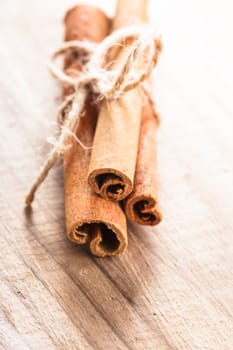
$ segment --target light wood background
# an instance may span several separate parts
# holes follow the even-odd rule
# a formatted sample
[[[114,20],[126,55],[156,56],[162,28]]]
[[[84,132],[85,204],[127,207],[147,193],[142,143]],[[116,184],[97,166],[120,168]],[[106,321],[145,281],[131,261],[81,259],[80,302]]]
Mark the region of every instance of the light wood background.
[[[55,129],[56,106],[59,102],[59,88],[49,75],[46,66],[47,55],[60,44],[62,36],[62,18],[65,10],[76,2],[68,0],[45,1],[17,0],[1,0],[0,23],[0,111],[1,115],[0,216],[0,278],[0,347],[5,350],[52,349],[102,350],[107,349],[154,350],[181,349],[216,350],[233,349],[233,222],[232,218],[233,182],[233,121],[232,93],[233,89],[233,47],[232,0],[212,1],[159,0],[150,2],[150,16],[159,33],[163,33],[164,49],[155,78],[155,95],[162,117],[158,147],[160,200],[164,215],[163,223],[154,229],[129,225],[129,247],[124,256],[102,259],[92,257],[83,248],[68,242],[65,235],[62,169],[57,166],[38,193],[31,215],[27,216],[23,209],[24,196],[51,146],[45,140]],[[88,1],[102,7],[112,14],[114,1]]]

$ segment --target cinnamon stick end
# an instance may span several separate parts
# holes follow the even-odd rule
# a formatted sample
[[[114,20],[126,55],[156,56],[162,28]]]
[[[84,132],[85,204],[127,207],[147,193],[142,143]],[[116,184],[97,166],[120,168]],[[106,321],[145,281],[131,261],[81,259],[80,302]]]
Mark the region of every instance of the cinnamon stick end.
[[[77,5],[68,10],[64,18],[65,28],[66,26],[65,36],[64,40],[85,40],[93,42],[100,42],[100,37],[104,38],[110,29],[111,22],[103,11],[99,8],[87,5]],[[94,20],[89,20],[93,18]]]
[[[107,169],[103,168],[101,169],[97,169],[89,173],[88,180],[89,184],[95,193],[106,199],[116,201],[120,201],[127,197],[131,192],[133,188],[132,181],[126,176],[122,173],[114,172],[114,169]]]
[[[89,249],[92,254],[100,257],[111,256],[115,255],[120,254],[124,251],[128,244],[127,239],[127,233],[122,231],[115,226],[109,223],[103,222],[92,221],[86,222],[76,223],[68,232],[68,239],[77,244],[89,244]]]
[[[132,198],[128,198],[125,202],[125,211],[127,215],[128,219],[139,224],[143,225],[147,225],[154,226],[160,223],[162,219],[162,213],[158,205],[154,199],[154,198],[149,195],[145,196],[132,196]]]
[[[123,233],[115,228],[117,227],[110,226],[102,223],[100,224],[93,225],[91,235],[89,246],[91,253],[95,255],[100,257],[111,256],[115,255],[120,254],[124,251],[127,246],[127,236],[121,234]]]

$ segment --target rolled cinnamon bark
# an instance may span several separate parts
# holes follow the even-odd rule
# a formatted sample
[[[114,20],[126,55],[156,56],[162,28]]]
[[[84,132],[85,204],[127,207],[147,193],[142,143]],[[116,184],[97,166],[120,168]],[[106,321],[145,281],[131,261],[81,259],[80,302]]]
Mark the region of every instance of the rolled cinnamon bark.
[[[88,171],[91,154],[91,149],[85,149],[71,136],[68,142],[69,148],[65,151],[64,158],[64,173],[65,203],[67,234],[70,240],[79,244],[88,244],[92,254],[99,256],[108,256],[118,254],[124,251],[127,245],[127,236],[126,219],[124,214],[118,203],[108,201],[98,196],[91,190],[87,180]],[[69,11],[65,18],[66,33],[65,40],[81,40],[86,39],[90,41],[100,41],[108,34],[110,21],[103,12],[98,9],[87,6],[77,6]],[[93,105],[89,99],[86,104],[83,114],[75,133],[78,138],[85,146],[90,147],[92,146],[98,112],[97,104]],[[83,63],[84,58],[71,51],[65,58],[65,68],[79,68]]]
[[[122,97],[115,101],[103,101],[98,119],[90,165],[88,179],[90,185],[95,192],[104,198],[119,201],[129,195],[133,188],[135,170],[141,119],[141,109],[142,107],[141,98],[138,88],[128,92]],[[117,5],[116,14],[113,23],[113,30],[129,25],[136,24],[146,19],[146,11],[147,1],[141,0],[118,0]],[[115,56],[109,57],[110,62],[119,60],[118,49],[113,52]]]
[[[137,162],[135,176],[134,188],[131,194],[124,200],[124,209],[128,219],[142,225],[157,225],[162,219],[162,214],[158,205],[158,190],[157,167],[156,146],[157,148],[156,139],[156,133],[158,125],[158,119],[156,119],[151,105],[147,98],[145,98],[145,102],[142,113],[142,118],[139,142],[139,150],[137,158]]]
[[[97,43],[103,40],[110,30],[111,24],[111,20],[107,18],[104,12],[97,8],[91,6],[83,5],[78,5],[80,6],[75,6],[68,10],[64,18],[65,30],[64,41],[70,41],[75,40],[86,41],[94,43]],[[77,71],[82,71],[83,66],[87,63],[88,58],[85,53],[77,51],[70,49],[70,53],[65,56],[64,63],[64,70],[68,72],[71,75],[75,75]],[[64,95],[68,95],[73,92],[73,88],[69,86],[64,86]]]

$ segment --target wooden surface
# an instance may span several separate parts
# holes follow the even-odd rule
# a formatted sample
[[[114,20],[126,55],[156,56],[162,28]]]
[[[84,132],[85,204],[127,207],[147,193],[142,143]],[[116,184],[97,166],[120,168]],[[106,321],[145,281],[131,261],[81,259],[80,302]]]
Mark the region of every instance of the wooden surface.
[[[151,2],[150,16],[163,36],[165,47],[155,78],[155,95],[162,117],[159,139],[158,155],[160,200],[164,215],[163,223],[154,229],[129,225],[129,248],[123,256],[103,259],[91,257],[83,248],[68,242],[65,236],[62,169],[57,166],[39,192],[31,214],[23,211],[24,196],[51,146],[44,141],[55,129],[55,114],[59,99],[59,88],[49,75],[46,66],[46,60],[51,50],[59,45],[62,35],[61,19],[66,9],[75,2],[66,0],[49,1],[1,0],[0,29],[0,100],[1,122],[0,211],[1,215],[0,258],[0,349],[24,350],[33,349],[119,349],[142,350],[189,349],[214,350],[233,349],[233,233],[232,210],[233,188],[232,95],[233,81],[232,2],[226,0],[215,2],[198,0],[194,2],[161,0]],[[111,14],[114,2],[103,2]]]

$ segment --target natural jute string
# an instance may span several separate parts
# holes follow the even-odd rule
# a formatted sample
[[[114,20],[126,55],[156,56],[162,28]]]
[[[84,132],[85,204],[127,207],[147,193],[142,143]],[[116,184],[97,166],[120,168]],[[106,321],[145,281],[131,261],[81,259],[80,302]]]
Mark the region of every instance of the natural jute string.
[[[35,193],[40,185],[45,179],[49,171],[62,156],[66,148],[66,142],[67,138],[73,131],[79,120],[85,104],[86,99],[90,91],[99,97],[97,99],[117,100],[128,91],[137,87],[148,78],[157,62],[158,57],[162,47],[160,40],[155,37],[155,33],[149,28],[145,26],[138,26],[134,27],[129,27],[115,31],[100,43],[96,46],[88,42],[74,41],[66,42],[53,54],[49,65],[52,75],[62,83],[74,88],[74,92],[69,95],[59,109],[59,114],[58,121],[62,124],[59,137],[50,152],[37,178],[33,184],[25,200],[26,206],[30,206],[34,198]],[[54,62],[58,56],[62,55],[71,49],[83,52],[90,58],[77,77],[72,77],[56,66]],[[127,50],[120,61],[116,68],[112,69],[107,68],[108,57],[111,49],[117,45],[122,50]],[[143,62],[138,69],[139,62]],[[126,44],[130,42],[130,47]],[[144,88],[144,93],[148,93]]]

